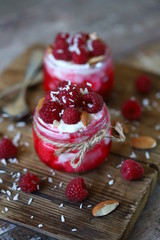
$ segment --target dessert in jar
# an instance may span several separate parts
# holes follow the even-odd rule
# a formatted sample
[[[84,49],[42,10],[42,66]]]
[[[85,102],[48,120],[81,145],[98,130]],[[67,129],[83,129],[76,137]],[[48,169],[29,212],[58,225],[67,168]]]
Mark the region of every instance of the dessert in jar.
[[[102,97],[98,94],[92,91],[91,87],[87,85],[76,86],[70,82],[63,82],[53,91],[49,91],[44,98],[40,99],[35,111],[33,123],[33,136],[35,149],[40,159],[52,168],[68,172],[81,172],[90,170],[96,167],[104,161],[110,152],[111,142],[110,138],[111,132],[109,113]]]
[[[80,32],[75,34],[63,33],[59,33],[56,37],[53,44],[48,47],[45,53],[44,60],[44,79],[43,83],[45,91],[54,90],[60,81],[68,79],[75,84],[87,83],[88,82],[92,84],[92,89],[101,95],[106,99],[110,94],[112,90],[114,82],[114,72],[110,49],[109,48],[96,33],[84,33]]]

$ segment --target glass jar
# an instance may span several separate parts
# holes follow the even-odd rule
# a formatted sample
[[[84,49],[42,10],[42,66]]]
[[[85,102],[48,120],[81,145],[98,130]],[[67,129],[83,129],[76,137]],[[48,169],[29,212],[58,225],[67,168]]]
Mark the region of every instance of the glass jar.
[[[74,64],[73,62],[69,62],[60,60],[56,60],[53,56],[51,49],[48,48],[45,54],[44,61],[44,77],[43,84],[45,91],[54,90],[61,80],[69,80],[73,83],[75,84],[90,83],[92,84],[92,89],[96,92],[100,94],[104,99],[108,98],[108,97],[112,91],[114,83],[114,72],[112,60],[110,50],[111,49],[107,48],[106,53],[103,59],[103,60],[100,61],[94,64]]]
[[[75,156],[77,150],[74,151],[64,152],[59,155],[55,155],[55,151],[61,149],[57,145],[57,143],[65,143],[63,144],[70,143],[75,144],[81,142],[85,142],[92,137],[99,131],[105,128],[106,124],[109,126],[107,135],[111,135],[111,131],[109,117],[109,113],[107,108],[105,104],[104,104],[103,108],[98,114],[95,120],[91,121],[89,125],[80,131],[75,132],[71,133],[61,132],[55,128],[53,124],[47,124],[42,121],[39,117],[36,109],[35,111],[33,123],[33,137],[35,149],[40,159],[46,164],[52,168],[58,170],[69,172],[82,172],[90,170],[96,167],[104,161],[108,155],[110,151],[111,146],[111,142],[110,138],[106,138],[102,139],[99,143],[95,144],[91,149],[87,150],[81,163],[77,168],[73,168],[71,161]],[[54,145],[56,142],[56,146]],[[78,159],[75,160],[78,161]]]

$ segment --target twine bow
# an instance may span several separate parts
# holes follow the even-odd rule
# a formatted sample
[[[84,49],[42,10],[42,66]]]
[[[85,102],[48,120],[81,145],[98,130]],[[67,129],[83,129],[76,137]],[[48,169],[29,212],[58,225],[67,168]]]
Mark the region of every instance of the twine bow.
[[[61,143],[50,140],[42,136],[37,130],[35,124],[33,126],[35,131],[39,138],[40,138],[46,142],[55,146],[59,147],[59,149],[55,150],[55,155],[59,156],[62,153],[66,153],[76,151],[75,155],[71,161],[71,165],[74,169],[80,166],[84,157],[85,153],[89,150],[94,147],[94,145],[101,142],[102,140],[103,139],[108,138],[115,142],[124,142],[126,138],[123,132],[123,130],[122,125],[118,122],[117,122],[115,127],[113,128],[118,132],[119,136],[120,137],[114,137],[113,135],[109,135],[108,133],[110,126],[110,120],[103,129],[99,131],[94,135],[90,138],[85,141],[83,141],[79,143]]]

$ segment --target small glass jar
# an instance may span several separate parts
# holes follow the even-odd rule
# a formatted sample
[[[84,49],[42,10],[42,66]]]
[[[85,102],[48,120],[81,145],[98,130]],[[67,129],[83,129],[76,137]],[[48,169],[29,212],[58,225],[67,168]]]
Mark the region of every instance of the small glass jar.
[[[104,103],[103,109],[97,114],[96,120],[90,122],[90,124],[81,131],[71,133],[61,132],[54,127],[53,124],[47,124],[42,121],[39,117],[36,109],[35,111],[33,123],[33,137],[35,149],[40,159],[46,164],[52,168],[58,170],[69,172],[82,172],[90,170],[96,167],[102,163],[107,157],[110,151],[111,145],[111,141],[109,137],[107,139],[107,135],[109,136],[111,135],[111,131],[109,117],[109,113],[107,108]],[[75,156],[78,150],[74,151],[64,152],[59,155],[55,155],[55,151],[60,149],[60,147],[57,147],[57,143],[65,143],[63,144],[70,143],[77,143],[81,142],[86,141],[95,135],[99,131],[105,128],[108,123],[109,125],[108,132],[105,138],[95,145],[85,153],[84,157],[81,163],[77,168],[73,168],[71,161]],[[56,147],[54,144],[56,141]],[[52,143],[51,145],[50,140]],[[78,159],[75,160],[78,161]]]
[[[54,90],[61,80],[70,80],[73,84],[91,83],[92,87],[93,90],[98,93],[106,100],[111,93],[113,88],[114,82],[114,70],[112,60],[111,53],[109,48],[107,48],[106,53],[104,57],[100,58],[101,60],[92,64],[87,63],[85,64],[74,64],[73,62],[69,62],[55,59],[52,53],[51,47],[48,47],[45,54],[44,61],[44,77],[43,84],[45,91]]]

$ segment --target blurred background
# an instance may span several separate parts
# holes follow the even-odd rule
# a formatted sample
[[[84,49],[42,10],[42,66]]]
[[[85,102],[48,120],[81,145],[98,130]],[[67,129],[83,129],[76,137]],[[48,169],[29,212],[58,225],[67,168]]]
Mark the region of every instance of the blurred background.
[[[132,1],[124,0],[116,1],[118,0],[80,0],[82,1],[74,0],[44,0],[0,0],[0,71],[26,47],[35,42],[41,42],[47,44],[52,42],[56,33],[62,31],[76,32],[81,30],[86,31],[96,31],[108,44],[111,48],[115,59],[121,59],[122,57],[134,52],[146,45],[160,40],[160,33],[159,29],[160,23],[160,1],[154,0],[136,0]]]
[[[64,31],[70,32],[85,31],[91,32],[95,31],[107,42],[111,49],[115,61],[123,61],[129,63],[128,59],[132,59],[132,65],[140,65],[148,69],[150,68],[155,72],[160,74],[160,68],[156,65],[160,66],[160,1],[156,0],[136,0],[132,1],[128,0],[78,0],[4,0],[0,0],[0,72],[17,56],[27,47],[32,44],[38,42],[46,44],[52,43],[57,32]],[[139,239],[154,239],[149,237],[154,235],[156,239],[160,239],[159,223],[156,218],[152,213],[153,201],[157,207],[159,203],[159,194],[160,186],[158,186],[152,197],[151,197],[130,237],[130,240]],[[44,236],[40,237],[29,230],[24,230],[30,237],[35,236],[39,239],[51,239]],[[10,227],[15,229],[15,225]],[[152,67],[150,60],[152,58]],[[6,237],[5,239],[11,239]],[[158,211],[157,216],[158,219]],[[16,237],[16,229],[15,234]]]

